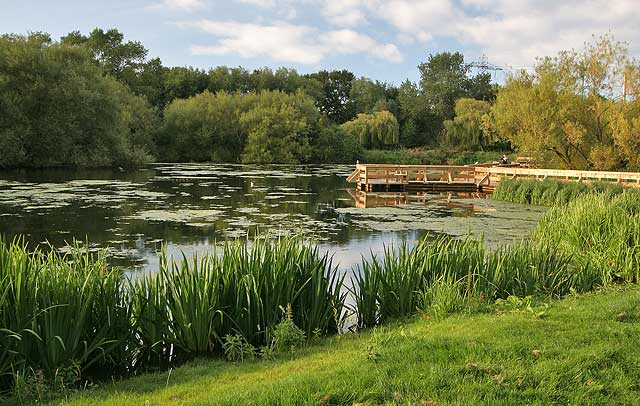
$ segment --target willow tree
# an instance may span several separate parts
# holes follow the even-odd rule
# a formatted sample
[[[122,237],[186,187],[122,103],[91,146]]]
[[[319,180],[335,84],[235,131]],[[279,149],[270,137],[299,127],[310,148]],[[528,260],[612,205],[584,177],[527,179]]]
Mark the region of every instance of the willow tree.
[[[453,120],[444,120],[445,133],[444,140],[447,145],[454,147],[459,147],[471,149],[480,149],[489,145],[492,141],[490,132],[484,130],[483,123],[491,110],[491,104],[485,101],[468,98],[461,98],[456,101],[455,108],[455,116]]]
[[[387,111],[381,111],[371,114],[360,114],[354,119],[345,123],[341,126],[346,133],[356,137],[365,148],[382,148],[399,144],[399,127],[398,122],[394,115]]]
[[[520,151],[545,160],[549,163],[568,168],[590,168],[604,170],[637,166],[638,145],[636,141],[639,135],[636,121],[640,114],[638,94],[631,94],[629,89],[638,88],[637,62],[629,56],[628,47],[607,35],[586,46],[582,51],[562,51],[555,57],[549,57],[539,60],[532,73],[520,72],[508,78],[505,86],[499,93],[492,112],[493,119],[491,126],[500,137],[511,141]]]

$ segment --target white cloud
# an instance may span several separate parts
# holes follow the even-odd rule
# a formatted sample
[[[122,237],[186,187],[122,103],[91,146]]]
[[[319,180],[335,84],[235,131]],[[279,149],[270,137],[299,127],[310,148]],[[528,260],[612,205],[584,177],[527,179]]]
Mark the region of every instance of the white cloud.
[[[507,65],[532,66],[536,57],[556,54],[559,50],[583,47],[583,43],[591,39],[592,34],[601,35],[611,31],[617,39],[630,42],[636,52],[640,49],[640,32],[637,28],[637,23],[640,19],[640,5],[637,0],[517,0],[320,0],[323,5],[322,12],[329,23],[345,26],[351,26],[376,19],[371,26],[382,27],[385,22],[395,30],[395,35],[404,45],[416,42],[426,43],[435,39],[453,39],[459,42],[466,48],[472,47],[478,49],[477,54],[485,53],[492,62]]]
[[[395,63],[401,62],[403,58],[401,52],[395,45],[378,42],[370,36],[346,29],[323,32],[308,26],[280,22],[269,25],[265,25],[227,21],[201,20],[193,23],[181,23],[182,27],[194,27],[216,37],[216,43],[212,45],[199,45],[191,47],[191,52],[196,55],[220,55],[237,54],[245,58],[269,58],[284,62],[304,64],[317,64],[330,55],[346,55],[361,54]]]
[[[270,8],[275,6],[277,1],[273,0],[237,0],[241,3],[247,4],[260,7],[263,8]]]
[[[322,6],[322,12],[329,23],[340,26],[355,26],[367,22],[366,13],[366,8],[367,2],[362,0],[324,0]]]
[[[449,0],[393,0],[389,1],[380,1],[375,4],[370,6],[379,18],[386,20],[401,32],[413,34],[420,42],[428,42],[436,35],[442,33],[446,33],[459,16],[457,11]]]
[[[398,63],[402,62],[403,58],[402,54],[396,46],[392,44],[384,44],[380,43],[368,36],[349,29],[343,29],[326,33],[322,40],[326,45],[328,52],[335,52],[343,54],[365,53],[377,58],[387,60],[393,63]]]
[[[405,47],[416,47],[422,44],[449,44],[457,42],[470,59],[485,53],[492,63],[517,67],[535,65],[535,57],[553,55],[561,50],[581,47],[595,35],[611,32],[616,39],[629,42],[636,54],[640,52],[640,31],[636,28],[640,17],[638,0],[440,0],[234,0],[269,11],[270,17],[263,16],[257,24],[204,20],[196,24],[200,29],[211,32],[217,39],[213,45],[193,47],[193,53],[239,54],[245,57],[268,57],[287,62],[314,64],[333,54],[361,54],[393,62],[400,62],[403,56],[397,46],[386,42],[394,41]],[[300,24],[273,22],[273,19],[292,21],[300,15],[308,18],[310,12],[321,15],[331,28],[322,29]],[[212,0],[162,0],[184,10],[202,6],[203,2]],[[375,40],[370,32],[387,39],[383,41]],[[356,26],[364,27],[355,31]]]
[[[492,61],[499,64],[529,66],[534,65],[536,57],[555,55],[558,51],[574,48],[581,48],[585,42],[591,40],[592,35],[601,35],[611,31],[619,40],[626,40],[640,47],[640,36],[635,28],[640,17],[640,8],[634,6],[635,0],[596,0],[589,2],[577,0],[567,0],[562,2],[547,0],[518,2],[517,7],[509,0],[493,0],[486,10],[492,10],[476,17],[465,16],[464,21],[458,22],[455,36],[461,41],[480,47]]]
[[[196,11],[202,9],[206,6],[205,0],[163,0],[159,6],[165,8],[172,10],[180,10],[190,12]]]

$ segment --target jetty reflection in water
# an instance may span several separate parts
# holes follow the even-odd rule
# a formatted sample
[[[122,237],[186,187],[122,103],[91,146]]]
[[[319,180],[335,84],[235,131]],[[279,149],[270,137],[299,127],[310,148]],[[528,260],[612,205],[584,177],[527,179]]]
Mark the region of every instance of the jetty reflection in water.
[[[467,209],[477,211],[495,211],[495,208],[484,205],[477,204],[469,201],[474,199],[478,200],[488,198],[486,194],[477,192],[471,193],[452,192],[444,193],[419,193],[413,194],[409,193],[387,192],[365,192],[354,188],[346,189],[353,199],[355,207],[360,208],[391,207],[410,205],[433,205],[451,208],[456,208]]]

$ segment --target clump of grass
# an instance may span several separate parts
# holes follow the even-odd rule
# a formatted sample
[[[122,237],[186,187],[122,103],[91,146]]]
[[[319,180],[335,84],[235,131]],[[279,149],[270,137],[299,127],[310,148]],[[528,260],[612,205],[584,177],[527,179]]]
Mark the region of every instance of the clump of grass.
[[[574,270],[571,256],[560,251],[554,245],[524,240],[510,245],[503,246],[487,255],[483,268],[483,273],[479,276],[478,287],[487,298],[495,299],[513,296],[541,295],[559,297],[567,294],[576,286],[572,285]]]
[[[586,194],[576,198],[566,196],[578,196],[581,187],[565,188],[567,205],[553,207],[544,217],[530,238],[486,252],[480,241],[443,238],[421,240],[412,250],[403,245],[395,251],[387,248],[382,259],[365,260],[353,280],[358,324],[362,328],[383,323],[387,320],[415,313],[418,306],[431,313],[446,314],[462,307],[461,303],[472,303],[480,299],[490,302],[509,297],[543,296],[556,298],[565,296],[573,292],[585,292],[617,282],[636,283],[640,281],[640,194],[629,189],[619,194]],[[520,183],[517,188],[525,198],[535,193],[542,195],[542,187],[536,192],[539,182],[530,181],[524,186]]]
[[[465,283],[461,280],[450,280],[445,277],[441,277],[436,280],[421,293],[421,307],[419,310],[423,313],[432,315],[436,318],[441,318],[449,314],[461,311],[464,307],[466,302],[465,293]]]
[[[342,289],[344,277],[339,276],[328,255],[320,255],[316,247],[298,237],[281,238],[273,242],[266,238],[255,240],[250,246],[239,240],[228,242],[217,252],[176,262],[171,262],[164,252],[161,257],[159,274],[145,276],[132,284],[131,291],[136,294],[135,317],[142,358],[141,362],[155,362],[157,366],[170,363],[172,359],[219,352],[225,336],[241,336],[253,347],[268,345],[276,325],[282,320],[282,308],[290,308],[291,322],[300,327],[306,335],[336,333],[340,327],[345,293]]]

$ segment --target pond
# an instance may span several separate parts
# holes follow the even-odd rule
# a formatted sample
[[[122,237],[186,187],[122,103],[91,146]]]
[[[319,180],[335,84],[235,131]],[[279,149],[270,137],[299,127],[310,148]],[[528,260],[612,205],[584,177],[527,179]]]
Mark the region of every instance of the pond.
[[[10,239],[23,234],[30,245],[50,244],[63,252],[74,239],[88,243],[92,250],[105,250],[110,263],[132,272],[157,270],[158,251],[165,243],[169,253],[184,252],[188,254],[206,252],[226,238],[236,238],[268,231],[271,236],[301,232],[316,240],[321,250],[331,253],[341,269],[348,270],[365,256],[383,253],[384,247],[406,241],[409,245],[426,235],[444,234],[459,237],[470,234],[483,238],[487,245],[492,246],[526,237],[544,212],[545,208],[494,201],[479,194],[463,195],[442,194],[414,196],[403,194],[366,194],[356,191],[345,180],[353,169],[349,166],[255,166],[198,164],[157,164],[137,170],[127,171],[120,169],[81,170],[59,169],[6,171],[0,173],[0,232]]]

